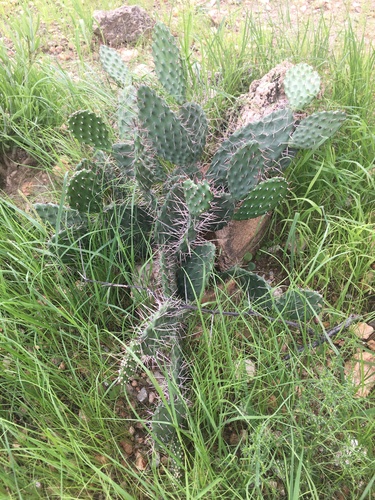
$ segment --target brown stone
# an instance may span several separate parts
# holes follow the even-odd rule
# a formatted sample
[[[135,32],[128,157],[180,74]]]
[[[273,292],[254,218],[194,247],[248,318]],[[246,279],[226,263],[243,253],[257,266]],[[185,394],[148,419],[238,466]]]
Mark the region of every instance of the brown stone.
[[[150,33],[155,23],[145,10],[137,6],[123,6],[116,9],[108,11],[94,11],[93,15],[96,26],[94,30],[94,34],[101,38],[104,43],[114,48],[136,43],[140,37]]]
[[[270,213],[260,217],[243,221],[230,221],[228,225],[216,232],[216,241],[219,249],[218,256],[218,265],[221,270],[227,269],[235,265],[240,265],[245,254],[249,252],[253,254],[258,250],[263,236],[268,227],[270,219]]]

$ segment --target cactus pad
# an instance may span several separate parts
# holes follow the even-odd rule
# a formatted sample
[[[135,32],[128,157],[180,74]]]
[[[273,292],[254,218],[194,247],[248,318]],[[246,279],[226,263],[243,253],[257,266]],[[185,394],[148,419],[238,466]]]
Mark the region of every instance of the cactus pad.
[[[155,357],[156,352],[160,354],[166,351],[174,345],[181,330],[181,315],[167,300],[159,308],[149,319],[147,325],[141,332],[140,339],[141,348],[144,355]]]
[[[203,110],[197,103],[186,103],[180,108],[179,117],[184,128],[185,128],[190,140],[191,149],[193,154],[193,162],[197,161],[201,156],[205,146],[208,127],[207,119]]]
[[[87,111],[79,111],[71,115],[68,120],[68,126],[73,135],[79,142],[93,146],[98,149],[109,150],[111,146],[109,139],[109,130],[100,117],[99,118],[96,114],[86,110]]]
[[[126,177],[134,177],[134,169],[135,153],[133,144],[125,143],[117,143],[113,145],[113,150],[112,154],[122,175]]]
[[[214,244],[210,243],[208,243],[196,247],[191,255],[187,256],[177,274],[177,284],[179,295],[185,300],[192,301],[200,297],[203,293],[209,277],[212,272],[214,264],[216,248]]]
[[[264,160],[261,151],[257,142],[250,141],[242,147],[238,149],[233,155],[228,166],[228,187],[233,199],[237,201],[244,198],[249,194],[250,190],[256,186],[259,181],[264,169]]]
[[[130,84],[132,79],[129,71],[118,52],[114,49],[101,44],[99,51],[100,60],[103,68],[114,80],[123,86],[126,86]]]
[[[301,110],[307,105],[318,95],[320,87],[320,76],[312,67],[304,63],[302,63],[294,66],[287,71],[284,81],[284,89],[289,101],[290,105],[293,110]]]
[[[294,132],[289,143],[289,147],[304,149],[316,149],[337,132],[346,118],[346,114],[341,111],[322,111],[311,115],[302,120]]]
[[[60,222],[63,227],[69,226],[77,224],[78,225],[83,223],[83,219],[81,214],[78,211],[63,207],[63,210],[59,205],[50,203],[46,204],[36,203],[34,207],[39,217],[45,222],[49,223],[52,227],[56,227],[57,223]]]
[[[274,209],[286,195],[288,190],[288,184],[284,178],[275,177],[261,183],[251,191],[247,199],[244,201],[232,218],[235,220],[245,220],[258,217]]]
[[[229,193],[224,192],[220,193],[216,193],[211,203],[211,212],[210,210],[211,221],[207,222],[207,226],[206,224],[207,231],[217,231],[225,227],[233,216],[235,208],[235,202]]]
[[[307,321],[320,314],[323,306],[323,299],[321,295],[314,291],[300,289],[302,290],[289,290],[279,297],[275,303],[277,310],[288,319],[302,321]]]
[[[183,183],[184,194],[187,206],[189,212],[193,217],[197,217],[210,208],[210,201],[212,200],[213,196],[210,190],[210,187],[207,181],[204,181],[196,185],[192,180],[188,179]]]
[[[146,86],[141,86],[138,91],[139,118],[147,131],[147,136],[151,141],[158,155],[167,160],[179,166],[187,165],[195,161],[195,153],[188,133],[178,117],[170,109],[163,99],[157,96],[155,92]]]
[[[117,110],[119,138],[122,140],[134,139],[136,127],[136,120],[138,116],[137,95],[137,89],[132,85],[127,85],[119,92],[118,112]]]
[[[246,292],[250,302],[253,305],[259,306],[263,308],[270,308],[272,305],[271,288],[265,279],[258,275],[254,273],[241,269],[238,273],[237,278],[241,286]]]
[[[181,184],[177,183],[170,188],[170,189],[161,208],[158,213],[155,231],[157,241],[159,245],[172,245],[174,249],[183,234],[186,230],[186,225],[189,215],[184,198],[184,192]]]
[[[67,195],[71,208],[83,213],[88,212],[94,213],[99,212],[102,207],[102,193],[103,189],[101,177],[96,173],[90,170],[83,169],[77,172],[71,177],[67,190]]]
[[[129,383],[130,379],[136,375],[138,364],[137,358],[140,359],[142,355],[141,347],[139,342],[135,340],[132,340],[127,347],[127,351],[124,357],[121,362],[119,372],[118,379],[119,383],[124,384]]]
[[[175,39],[167,27],[162,22],[157,22],[154,28],[152,50],[156,73],[160,82],[168,93],[175,98],[177,102],[181,103],[185,100],[186,90],[186,86],[184,72],[180,55],[180,52]]]
[[[212,179],[215,185],[222,185],[226,186],[227,180],[228,165],[234,152],[249,142],[257,142],[264,158],[265,167],[269,166],[280,157],[288,142],[292,131],[294,122],[293,115],[290,109],[287,108],[275,111],[264,117],[259,121],[250,123],[235,132],[224,141],[214,156],[207,174],[208,178]]]

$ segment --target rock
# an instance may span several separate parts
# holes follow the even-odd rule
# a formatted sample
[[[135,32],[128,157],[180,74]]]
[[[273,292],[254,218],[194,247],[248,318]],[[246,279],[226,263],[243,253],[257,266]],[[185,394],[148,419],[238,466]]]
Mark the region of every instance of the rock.
[[[137,6],[123,6],[116,9],[108,11],[94,11],[93,15],[94,21],[97,25],[93,33],[100,38],[104,43],[114,48],[130,44],[136,43],[139,38],[150,33],[155,23],[145,10]]]
[[[147,390],[143,387],[137,395],[137,397],[138,401],[142,403],[148,399],[148,395]]]
[[[249,123],[256,121],[276,110],[284,108],[289,104],[283,88],[283,83],[287,70],[291,68],[294,64],[285,61],[274,68],[261,79],[252,82],[248,94],[241,96],[238,100],[239,111],[228,127],[228,135]],[[218,265],[221,271],[235,265],[240,265],[245,254],[249,252],[253,254],[258,250],[262,238],[267,230],[270,220],[270,213],[257,218],[243,221],[232,221],[222,229],[214,234],[219,251]]]
[[[221,270],[225,270],[235,265],[241,265],[244,255],[248,252],[254,254],[259,247],[262,238],[268,227],[268,223],[270,219],[270,214],[266,214],[258,218],[241,221],[230,221],[228,225],[216,232],[216,243],[219,249],[218,266]]]

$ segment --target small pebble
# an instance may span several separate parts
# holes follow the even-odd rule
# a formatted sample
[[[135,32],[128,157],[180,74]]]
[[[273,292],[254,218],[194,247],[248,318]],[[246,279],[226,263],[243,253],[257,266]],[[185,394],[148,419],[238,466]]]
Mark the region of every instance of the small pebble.
[[[137,395],[137,400],[142,403],[148,398],[148,394],[146,389],[143,387]]]

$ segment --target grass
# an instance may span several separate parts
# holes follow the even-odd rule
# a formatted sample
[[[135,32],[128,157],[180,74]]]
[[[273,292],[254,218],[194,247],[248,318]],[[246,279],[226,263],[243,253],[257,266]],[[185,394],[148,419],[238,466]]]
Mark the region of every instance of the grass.
[[[281,322],[250,317],[243,313],[249,305],[217,287],[214,309],[237,312],[237,316],[209,315],[200,310],[190,314],[185,350],[189,374],[186,386],[187,425],[178,432],[185,454],[179,478],[166,464],[156,467],[150,455],[148,468],[136,467],[135,453],[129,458],[124,450],[127,443],[143,452],[151,447],[138,441],[147,438],[148,407],[134,403],[116,381],[119,365],[128,344],[138,326],[147,295],[141,291],[121,289],[83,281],[78,271],[97,281],[128,283],[137,264],[131,242],[98,222],[90,227],[90,243],[86,250],[71,244],[76,251],[75,264],[58,258],[46,242],[52,233],[29,212],[23,211],[6,199],[0,200],[0,395],[1,443],[0,498],[32,498],[189,499],[336,498],[371,499],[375,456],[374,393],[365,398],[355,398],[356,388],[344,378],[344,365],[361,344],[351,331],[342,332],[345,343],[333,351],[328,344],[297,356],[298,346],[311,342],[308,331],[294,332]],[[206,107],[212,126],[212,149],[237,95],[255,79],[286,57],[296,62],[302,60],[320,68],[326,88],[322,108],[346,109],[349,119],[336,137],[316,152],[300,153],[288,175],[292,190],[289,200],[279,207],[255,265],[267,259],[269,268],[276,271],[282,285],[290,284],[318,289],[325,298],[324,315],[316,330],[341,322],[351,313],[362,314],[365,321],[374,321],[374,106],[372,86],[375,57],[350,25],[338,33],[332,49],[331,25],[321,17],[315,30],[302,21],[291,29],[286,18],[277,25],[248,18],[234,30],[226,29],[224,23],[211,34],[203,13],[187,9],[174,22],[180,26],[184,54],[190,56],[188,70],[192,73],[195,60],[201,58],[201,80],[191,90]],[[12,133],[6,137],[34,154],[42,150],[50,159],[39,153],[44,165],[64,154],[72,166],[85,152],[60,127],[70,112],[81,107],[102,111],[110,123],[116,96],[112,88],[99,86],[101,76],[80,65],[81,79],[74,83],[63,69],[51,69],[38,51],[29,50],[32,37],[25,53],[17,49],[14,60],[5,55],[5,67],[24,62],[34,84],[22,76],[11,84],[19,91],[11,93],[3,76],[0,89],[14,100],[18,114],[11,119]],[[90,30],[90,15],[79,0],[66,8],[56,3],[41,2],[40,16],[51,22],[60,16],[63,29],[74,35],[80,17]],[[40,105],[53,106],[56,116],[45,113],[30,97],[30,88],[40,88]],[[36,114],[41,126],[33,129],[28,113]],[[210,93],[215,71],[220,77],[214,84],[216,95]],[[20,44],[28,40],[19,26]],[[268,249],[276,244],[281,248],[274,254]],[[192,43],[197,49],[194,57],[189,53]]]

